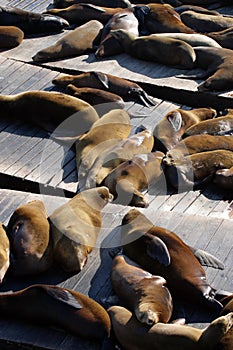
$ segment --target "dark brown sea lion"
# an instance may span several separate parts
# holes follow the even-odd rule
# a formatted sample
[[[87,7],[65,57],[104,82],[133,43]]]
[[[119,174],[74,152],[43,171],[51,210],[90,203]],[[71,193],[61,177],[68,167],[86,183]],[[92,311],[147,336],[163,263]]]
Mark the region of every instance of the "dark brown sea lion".
[[[204,33],[219,31],[229,28],[233,26],[233,18],[220,15],[215,15],[200,13],[193,11],[186,11],[180,14],[182,22],[186,25],[194,30],[194,31]]]
[[[86,172],[90,169],[95,160],[102,152],[106,150],[107,145],[111,145],[116,144],[121,140],[125,139],[129,136],[131,129],[130,118],[127,112],[123,110],[112,110],[95,122],[87,133],[83,135],[77,140],[75,145],[76,149],[76,160],[78,175],[79,177],[83,177]]]
[[[1,222],[0,223],[0,284],[3,282],[5,275],[9,267],[10,263],[10,245],[8,237],[6,233],[5,228]]]
[[[209,120],[200,121],[200,122],[188,128],[187,129],[183,135],[183,137],[185,137],[200,134],[218,135],[222,135],[231,133],[231,130],[233,133],[233,115],[229,112],[227,115]]]
[[[131,3],[127,0],[92,0],[91,3],[92,4],[98,6],[103,6],[115,8],[118,7],[122,8],[131,7]],[[90,0],[54,0],[53,2],[54,6],[60,8],[64,8],[74,4],[83,3],[90,3]]]
[[[22,205],[15,210],[10,219],[7,228],[7,233],[10,242],[11,258],[11,268],[14,275],[19,276],[38,274],[47,270],[51,267],[53,260],[52,242],[50,236],[50,229],[44,204],[40,200],[35,200],[23,205]]]
[[[140,191],[150,188],[161,180],[163,173],[162,165],[162,161],[164,154],[158,151],[144,154],[135,155],[132,159],[125,162],[121,164],[114,169],[109,174],[103,181],[103,185],[107,186],[112,194],[114,195],[115,199],[114,203],[118,203],[140,207],[147,207],[149,204],[144,196]]]
[[[63,93],[43,91],[27,91],[14,95],[0,95],[0,118],[4,118],[8,120],[19,120],[25,122],[31,123],[44,129],[49,132],[54,132],[53,136],[73,136],[74,138],[88,131],[94,122],[99,119],[99,117],[94,108],[84,101],[69,95]]]
[[[105,26],[102,33],[100,45],[94,55],[98,58],[106,57],[119,54],[125,51],[120,44],[111,34],[111,30],[122,29],[126,30],[131,33],[137,36],[139,35],[138,27],[139,23],[133,12],[134,11],[130,9],[126,9],[119,12],[112,16]]]
[[[217,170],[214,176],[213,182],[219,186],[225,189],[233,190],[233,165],[231,168],[227,169],[223,169]]]
[[[131,136],[124,140],[120,141],[112,146],[108,147],[96,158],[87,175],[85,185],[88,188],[90,188],[101,184],[102,182],[110,172],[120,164],[127,160],[132,159],[133,155],[144,153],[148,153],[152,150],[154,143],[153,135],[150,130],[145,130],[137,134]]]
[[[201,135],[196,135],[190,136],[179,142],[173,149],[169,150],[166,154],[166,158],[179,159],[184,156],[196,153],[214,150],[220,149],[224,149],[228,150],[233,151],[233,137],[225,136],[215,136],[203,134]]]
[[[14,26],[0,26],[0,49],[8,49],[16,47],[20,45],[24,37],[24,35],[23,31],[18,28]]]
[[[32,324],[38,324],[45,327],[54,327],[59,328],[78,337],[83,337],[89,339],[97,339],[102,340],[109,335],[110,329],[110,321],[107,313],[102,306],[92,299],[76,291],[51,285],[41,284],[36,284],[19,291],[0,294],[0,309],[1,317],[12,319],[17,319],[26,321]]]
[[[124,217],[122,221],[121,234],[121,244],[126,255],[152,274],[164,277],[166,281],[173,298],[176,298],[200,305],[205,305],[215,309],[219,310],[223,307],[214,297],[216,292],[208,283],[205,272],[195,254],[195,250],[187,245],[173,232],[161,227],[155,226],[141,213],[135,209],[131,209]],[[207,265],[223,268],[222,263],[216,265],[210,260]]]
[[[102,7],[98,6],[88,3],[77,3],[63,9],[50,9],[45,12],[45,13],[59,16],[67,20],[70,24],[74,24],[81,25],[91,20],[97,20],[101,22],[102,24],[106,24],[111,17],[116,13],[117,13],[123,9],[121,8],[114,8]]]
[[[181,5],[174,8],[176,12],[180,14],[186,11],[194,11],[200,13],[210,14],[215,15],[219,15],[219,12],[214,10],[211,10],[207,8],[195,5],[185,4],[187,5]]]
[[[173,309],[173,305],[172,298],[169,291],[166,286],[166,280],[162,277],[153,275],[140,268],[127,263],[123,255],[117,255],[113,260],[111,270],[111,281],[114,291],[127,308],[134,312],[135,315],[140,322],[150,325],[160,322],[167,323],[171,317]]]
[[[193,69],[196,56],[194,50],[190,45],[181,40],[165,37],[161,38],[152,35],[144,36],[137,37],[137,36],[124,30],[120,29],[111,31],[112,36],[118,40],[122,46],[125,52],[135,57],[143,60],[156,62],[162,64],[175,66],[176,68],[187,69]],[[172,52],[173,54],[169,56],[169,52]]]
[[[218,343],[214,350],[232,350],[233,338],[233,326],[221,339]],[[227,301],[228,299],[228,302],[224,307],[220,314],[220,316],[223,316],[228,314],[231,312],[233,312],[233,294],[226,299]],[[225,298],[224,300],[222,301],[225,301]]]
[[[215,32],[211,32],[207,34],[208,36],[209,37],[213,39],[220,44],[223,48],[232,49],[233,49],[233,29],[231,26],[230,28],[220,31]]]
[[[157,124],[154,130],[155,146],[156,148],[165,152],[172,149],[181,140],[182,136],[189,127],[198,123],[203,120],[214,118],[217,114],[216,110],[209,108],[199,108],[191,110],[177,109],[170,112],[166,114],[164,118]]]
[[[69,27],[69,23],[64,19],[60,17],[51,15],[45,14],[36,13],[28,11],[15,7],[8,7],[0,6],[0,26],[15,26],[19,28],[23,31],[25,35],[36,34],[40,34],[58,32],[62,31],[65,28]]]
[[[180,190],[194,187],[199,186],[207,182],[212,180],[214,175],[216,171],[220,169],[231,168],[233,165],[233,151],[219,149],[217,150],[209,151],[198,153],[183,157],[183,158],[174,160],[170,158],[165,158],[163,161],[166,166],[165,172],[167,175],[170,182],[175,188]]]
[[[233,313],[218,318],[211,322],[207,328],[203,330],[193,327],[174,324],[169,324],[157,323],[151,327],[140,323],[132,314],[131,312],[124,308],[119,306],[114,306],[108,309],[114,333],[121,346],[126,350],[145,350],[143,349],[157,350],[212,350],[217,343],[224,335],[229,333],[233,323]]]
[[[75,273],[79,273],[87,262],[88,254],[92,251],[95,244],[102,225],[101,212],[105,205],[113,199],[113,197],[105,186],[101,187],[92,189],[81,192],[74,197],[65,204],[56,209],[49,217],[52,239],[53,237],[54,253],[54,259],[64,271]]]
[[[103,89],[116,94],[123,98],[132,99],[142,103],[147,106],[155,105],[154,104],[149,97],[145,91],[136,83],[123,78],[118,77],[110,74],[99,72],[91,71],[76,75],[64,75],[53,80],[52,83],[56,85],[65,88],[68,84],[72,84],[78,87],[87,87]]]
[[[79,56],[83,54],[94,50],[96,39],[98,42],[98,37],[103,26],[99,21],[95,20],[91,20],[66,34],[53,45],[46,48],[36,53],[37,54],[31,58],[37,62],[68,58],[68,57]]]

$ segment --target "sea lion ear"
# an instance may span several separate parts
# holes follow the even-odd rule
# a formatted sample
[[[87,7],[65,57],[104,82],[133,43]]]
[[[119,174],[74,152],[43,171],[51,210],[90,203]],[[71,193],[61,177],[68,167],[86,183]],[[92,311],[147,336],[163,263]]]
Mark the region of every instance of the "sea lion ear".
[[[93,73],[103,85],[106,89],[109,89],[109,81],[107,75],[103,73],[99,72],[93,72]]]
[[[182,117],[180,112],[176,111],[173,112],[169,115],[167,119],[168,119],[168,120],[174,129],[175,131],[179,131],[182,125]]]
[[[77,309],[82,309],[83,307],[74,296],[71,292],[65,289],[62,289],[55,286],[52,287],[46,286],[45,289],[47,293],[48,294],[55,299],[71,306]]]
[[[205,251],[199,249],[195,249],[195,248],[189,246],[189,247],[202,266],[206,266],[222,270],[226,267],[224,265],[221,261],[211,254]]]
[[[152,258],[156,260],[161,264],[167,266],[170,264],[170,255],[166,245],[161,239],[150,234],[145,234],[146,238],[147,254]]]

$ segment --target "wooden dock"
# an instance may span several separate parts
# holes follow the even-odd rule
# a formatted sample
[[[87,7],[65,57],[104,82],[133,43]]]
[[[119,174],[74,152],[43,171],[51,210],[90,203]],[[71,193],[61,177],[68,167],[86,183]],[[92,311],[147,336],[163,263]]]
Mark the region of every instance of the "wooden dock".
[[[0,52],[0,93],[12,95],[23,91],[36,90],[57,91],[51,80],[65,72],[78,72],[96,70],[121,76],[141,83],[153,97],[156,105],[150,108],[142,106],[134,102],[126,102],[126,109],[132,116],[136,114],[142,117],[131,117],[132,128],[141,125],[153,129],[166,113],[176,108],[209,107],[224,106],[233,108],[232,91],[221,94],[196,92],[198,81],[182,80],[174,77],[176,69],[137,60],[124,54],[101,61],[96,61],[93,54],[39,65],[33,63],[31,58],[37,51],[53,43],[65,33],[25,39],[20,46],[14,49]],[[36,198],[41,200],[45,203],[48,215],[56,208],[65,202],[77,192],[78,180],[76,169],[74,147],[62,144],[50,138],[47,133],[31,125],[0,120],[0,178],[1,182],[0,197],[0,221],[7,224],[12,213],[18,206]],[[209,251],[225,263],[225,270],[219,271],[206,267],[207,279],[214,288],[227,290],[233,293],[233,237],[232,233],[233,203],[233,192],[220,190],[212,184],[201,190],[177,193],[167,188],[164,180],[163,185],[145,194],[150,203],[148,209],[139,209],[155,224],[176,232],[187,244]],[[90,296],[107,307],[106,299],[113,294],[109,278],[111,263],[109,250],[119,244],[119,225],[123,217],[130,207],[112,204],[108,204],[103,211],[103,227],[96,246],[88,258],[88,263],[78,275],[68,276],[55,266],[48,273],[28,279],[13,279],[10,275],[0,288],[0,292],[20,289],[34,283],[49,283],[76,290]],[[59,330],[52,330],[11,320],[0,319],[0,349],[10,349],[89,350],[101,349],[101,344],[80,339]],[[183,308],[188,324],[202,328],[213,318],[207,310],[196,310],[195,306],[184,304]],[[49,4],[49,0],[0,0],[2,6],[13,6],[36,12],[43,12]],[[221,9],[222,13],[233,14],[233,6]],[[178,316],[184,317],[180,313],[182,308],[177,307]]]

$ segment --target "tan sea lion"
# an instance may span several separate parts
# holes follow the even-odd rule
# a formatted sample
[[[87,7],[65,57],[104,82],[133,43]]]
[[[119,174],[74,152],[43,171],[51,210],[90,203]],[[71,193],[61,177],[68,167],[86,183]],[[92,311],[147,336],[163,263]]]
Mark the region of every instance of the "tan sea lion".
[[[137,134],[131,136],[124,140],[118,142],[118,143],[105,148],[105,150],[96,158],[87,175],[85,185],[88,188],[90,188],[101,184],[102,182],[110,172],[120,164],[127,160],[132,159],[133,155],[144,153],[148,153],[152,150],[154,143],[153,135],[151,131],[145,130]]]
[[[79,56],[83,54],[94,50],[95,42],[98,41],[98,37],[103,26],[99,21],[95,20],[91,20],[66,34],[53,45],[39,51],[31,58],[36,62],[46,61],[67,58],[75,56]]]
[[[181,40],[170,38],[165,37],[161,38],[152,36],[154,35],[142,36],[138,37],[124,30],[120,29],[111,31],[112,36],[118,40],[121,44],[125,52],[135,57],[143,60],[156,62],[162,64],[175,66],[176,68],[187,69],[192,69],[196,58],[194,50],[190,45]],[[172,55],[169,55],[169,51],[173,53]]]
[[[94,108],[86,102],[72,96],[63,93],[43,91],[27,91],[14,95],[0,95],[0,118],[4,118],[8,120],[19,120],[25,122],[31,123],[44,129],[49,132],[54,132],[53,136],[67,136],[76,137],[88,131],[94,122],[100,118]]]
[[[124,52],[122,45],[110,34],[111,30],[122,29],[126,30],[129,32],[138,36],[139,32],[138,28],[139,24],[138,21],[133,12],[133,9],[124,9],[112,16],[105,26],[102,32],[100,44],[96,52],[95,51],[95,56],[98,58],[106,57],[119,54]]]
[[[186,11],[182,13],[181,12],[180,16],[183,23],[197,32],[205,33],[219,31],[229,28],[233,26],[233,18],[231,17],[222,16],[221,14],[217,15],[199,13],[195,11]]]
[[[121,228],[121,244],[123,251],[127,256],[152,274],[164,277],[167,282],[167,286],[173,298],[177,298],[182,300],[186,300],[197,305],[204,305],[217,310],[221,310],[222,306],[215,298],[215,291],[208,283],[205,272],[199,261],[201,255],[206,256],[210,256],[210,260],[205,261],[201,263],[212,267],[223,268],[223,264],[217,259],[207,253],[188,246],[174,232],[158,226],[154,226],[152,222],[136,209],[132,209],[123,217]]]
[[[158,151],[145,154],[136,155],[130,160],[124,162],[111,171],[108,176],[104,179],[103,184],[109,188],[110,192],[114,195],[115,199],[114,203],[118,203],[123,204],[140,207],[148,207],[149,204],[143,194],[140,192],[149,188],[149,189],[161,180],[163,173],[162,164],[162,160],[164,156],[164,153]]]
[[[183,140],[178,143],[173,149],[169,150],[166,154],[166,158],[179,159],[187,155],[202,152],[220,149],[224,149],[228,150],[233,151],[233,137],[225,136],[215,136],[203,134],[201,135],[195,135],[187,137]]]
[[[64,75],[53,80],[52,83],[56,85],[65,88],[68,84],[72,84],[78,87],[87,87],[103,89],[116,94],[122,97],[127,99],[134,100],[147,106],[156,105],[149,97],[145,91],[136,83],[123,78],[118,77],[110,74],[99,72],[94,71],[90,71],[77,75]]]
[[[0,223],[0,284],[2,284],[7,271],[10,265],[10,245],[8,237],[6,233],[5,228],[1,222]]]
[[[125,139],[129,136],[131,129],[130,118],[127,112],[123,110],[112,110],[106,114],[101,118],[93,124],[89,131],[78,139],[75,145],[76,149],[76,160],[78,175],[79,177],[83,177],[88,171],[91,167],[97,157],[104,151],[105,151],[107,146],[117,144],[121,140]]]
[[[215,350],[232,350],[233,338],[233,326],[221,339],[218,343],[216,348],[213,349]],[[228,314],[231,312],[233,312],[233,295],[232,295],[227,298],[223,301],[228,300],[228,302],[224,307],[220,314],[220,316],[223,316]]]
[[[207,120],[201,121],[198,123],[188,128],[187,129],[183,135],[183,138],[189,136],[201,134],[218,135],[222,135],[230,133],[233,129],[233,115],[230,113],[226,113],[228,114],[214,119],[212,120]]]
[[[133,311],[138,321],[148,325],[152,325],[159,322],[167,323],[171,317],[173,309],[173,304],[171,295],[166,285],[166,280],[160,276],[155,276],[140,268],[127,263],[123,255],[116,255],[113,260],[111,270],[111,281],[114,291],[127,308]]]
[[[231,27],[224,30],[215,32],[211,32],[207,34],[208,36],[209,37],[213,39],[220,44],[223,48],[232,49],[233,49],[233,28]]]
[[[53,260],[52,244],[49,231],[50,230],[45,207],[42,201],[35,200],[23,205],[19,206],[12,215],[7,226],[7,233],[10,242],[11,256],[11,268],[14,275],[19,276],[38,274],[47,270],[51,267]]]
[[[24,35],[23,31],[18,28],[14,26],[0,26],[0,49],[8,49],[16,47],[20,45],[24,37]]]
[[[233,190],[233,166],[228,169],[223,169],[217,170],[214,176],[213,182],[219,186],[225,189]]]
[[[122,8],[131,7],[131,3],[127,0],[92,0],[91,3],[92,4],[98,6],[103,6],[115,8],[118,7]],[[60,8],[64,8],[74,4],[83,3],[90,3],[90,0],[54,0],[53,2],[54,6]]]
[[[233,151],[219,149],[217,150],[209,151],[198,153],[193,154],[176,160],[169,158],[165,158],[163,161],[166,166],[165,171],[172,186],[176,188],[181,190],[194,187],[199,186],[207,182],[212,180],[214,175],[217,170],[226,168],[228,169],[233,166]]]
[[[207,328],[203,330],[193,327],[174,324],[169,324],[157,323],[151,327],[140,323],[132,314],[131,312],[124,308],[119,306],[113,306],[108,309],[114,333],[121,346],[126,350],[142,350],[146,349],[155,350],[212,350],[219,340],[232,329],[233,319],[233,313],[218,318],[211,322]]]
[[[45,327],[56,327],[72,334],[78,337],[101,340],[109,336],[110,328],[110,320],[106,311],[102,306],[92,299],[76,291],[52,285],[42,284],[36,284],[16,292],[0,293],[0,309],[1,317],[12,319],[17,319],[25,321]]]
[[[217,114],[216,110],[209,108],[199,108],[195,109],[189,110],[180,109],[176,109],[172,111],[167,113],[164,117],[156,126],[154,130],[155,145],[156,149],[164,151],[171,150],[181,140],[182,136],[189,127],[198,123],[203,120],[214,118]]]
[[[111,201],[113,197],[107,188],[102,186],[102,187],[92,189],[80,192],[65,204],[56,209],[49,217],[52,239],[53,237],[54,253],[54,259],[64,271],[75,273],[80,272],[86,263],[88,255],[93,249],[100,231],[102,222],[101,215],[101,211],[107,203]]]
[[[60,17],[46,14],[42,14],[34,12],[26,11],[22,9],[16,7],[6,6],[0,6],[0,26],[15,26],[23,31],[25,35],[36,34],[41,34],[59,32],[68,27],[69,27],[69,23],[64,19]]]

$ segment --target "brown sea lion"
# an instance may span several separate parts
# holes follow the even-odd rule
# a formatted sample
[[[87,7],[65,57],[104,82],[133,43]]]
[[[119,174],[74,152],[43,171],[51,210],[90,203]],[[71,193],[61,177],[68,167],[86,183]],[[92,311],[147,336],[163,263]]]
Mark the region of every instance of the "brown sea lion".
[[[231,27],[224,30],[215,32],[211,32],[205,35],[213,39],[220,44],[223,48],[232,49],[233,49],[233,28]]]
[[[0,223],[0,284],[2,284],[6,273],[10,265],[10,245],[8,237],[6,233],[5,228],[1,222]]]
[[[79,56],[83,54],[94,50],[95,45],[95,41],[98,41],[98,37],[103,26],[99,21],[95,20],[91,20],[66,34],[53,45],[39,51],[31,58],[36,62],[43,62],[52,60],[61,59],[67,58],[75,56]]]
[[[0,95],[0,118],[4,118],[8,120],[19,120],[25,122],[31,123],[44,129],[49,132],[54,132],[53,136],[73,136],[74,138],[88,131],[94,122],[100,118],[94,108],[86,102],[72,96],[63,93],[43,91],[26,91],[15,95]]]
[[[114,306],[108,309],[114,333],[121,346],[126,350],[145,350],[143,349],[157,350],[212,350],[217,343],[224,335],[229,333],[233,323],[233,313],[218,318],[211,322],[207,328],[203,330],[193,327],[174,324],[168,324],[158,323],[150,327],[141,323],[133,316],[131,312],[124,308],[119,306]]]
[[[230,112],[226,115],[221,117],[214,118],[213,120],[207,120],[201,121],[198,123],[188,128],[187,129],[183,135],[183,139],[184,137],[201,134],[218,135],[222,135],[230,133],[233,129],[233,116]]]
[[[115,8],[118,7],[122,8],[131,7],[131,3],[127,0],[92,0],[91,3],[92,4],[98,6],[103,6]],[[55,7],[61,8],[65,8],[74,4],[83,3],[90,3],[90,0],[54,0],[53,3]]]
[[[52,239],[53,237],[54,253],[54,259],[64,271],[75,273],[80,272],[86,263],[88,255],[93,249],[100,231],[102,222],[101,215],[101,211],[113,198],[113,197],[105,186],[80,192],[65,204],[56,209],[49,217]]]
[[[186,189],[190,187],[192,188],[206,183],[207,182],[212,180],[214,175],[217,170],[226,168],[228,169],[233,166],[233,151],[219,149],[217,150],[209,151],[198,153],[193,154],[176,160],[169,158],[165,158],[163,161],[166,166],[165,171],[172,186],[176,188],[181,190]]]
[[[94,88],[103,89],[116,94],[124,98],[132,100],[132,99],[147,106],[156,105],[149,97],[145,91],[136,83],[123,78],[118,77],[110,74],[99,72],[94,71],[90,71],[77,75],[64,75],[53,80],[52,83],[56,85],[65,88],[68,84],[72,84],[78,87],[89,87]]]
[[[0,309],[1,317],[12,319],[17,319],[22,320],[45,327],[56,327],[72,334],[78,337],[83,337],[89,339],[97,339],[102,340],[109,335],[110,329],[110,321],[107,313],[102,306],[92,299],[76,291],[52,285],[42,284],[36,284],[16,292],[0,293]]]
[[[231,168],[227,169],[223,169],[217,170],[214,176],[213,182],[219,186],[225,189],[233,190],[233,165]]]
[[[24,35],[23,31],[18,28],[14,26],[0,26],[0,49],[8,49],[16,47],[20,45],[24,37]]]
[[[218,343],[214,350],[232,350],[233,338],[233,326],[221,339]],[[231,312],[233,312],[233,295],[232,295],[227,298],[226,299],[228,302],[224,307],[220,314],[220,316],[223,316],[228,314]],[[225,298],[224,300],[225,301]]]
[[[181,140],[182,136],[189,127],[198,123],[203,120],[214,118],[217,114],[216,110],[209,108],[199,108],[195,109],[189,110],[180,109],[176,109],[172,111],[167,113],[164,117],[156,126],[154,130],[155,145],[156,149],[164,151],[171,150]]]
[[[23,205],[22,205],[16,209],[10,218],[7,228],[7,233],[10,242],[11,256],[11,260],[10,260],[12,272],[17,276],[31,275],[40,273],[46,271],[51,267],[53,260],[52,244],[49,231],[50,229],[44,204],[40,200],[35,200]]]
[[[123,255],[116,255],[113,260],[111,270],[111,281],[114,291],[127,308],[134,312],[137,319],[141,322],[150,325],[160,322],[167,323],[171,317],[173,309],[173,304],[171,295],[166,285],[166,280],[162,277],[153,275],[140,268],[127,263]]]
[[[137,36],[139,35],[138,26],[139,24],[137,19],[134,14],[132,9],[124,9],[112,16],[105,26],[102,32],[100,44],[95,54],[96,58],[106,57],[119,54],[125,51],[120,44],[111,34],[111,30],[122,29],[126,30],[131,33]]]
[[[166,158],[179,159],[187,155],[202,152],[220,149],[224,149],[228,150],[233,151],[233,137],[225,136],[215,136],[203,134],[201,135],[195,135],[187,137],[183,140],[178,143],[173,149],[169,150],[166,154]]]
[[[233,18],[220,15],[215,15],[200,13],[193,11],[186,11],[182,13],[181,12],[180,16],[183,23],[197,32],[205,33],[219,31],[229,28],[233,26]]]
[[[110,192],[114,195],[115,199],[114,203],[126,204],[128,205],[140,207],[148,207],[149,204],[144,196],[140,191],[150,188],[161,180],[163,173],[162,164],[162,160],[164,156],[164,153],[158,151],[144,154],[135,155],[132,159],[122,163],[110,172],[108,176],[104,179],[103,184],[109,188]]]
[[[45,13],[59,16],[67,20],[71,24],[81,25],[91,20],[97,20],[103,24],[106,24],[111,17],[116,13],[122,10],[122,8],[114,8],[102,7],[98,6],[88,3],[77,3],[63,9],[55,9],[57,8],[47,10]]]
[[[102,182],[110,172],[120,164],[127,160],[132,159],[133,155],[144,153],[148,153],[152,150],[154,143],[153,135],[151,131],[145,130],[137,134],[131,136],[124,140],[118,142],[118,143],[105,148],[105,150],[96,158],[87,175],[85,185],[88,188],[90,188],[101,184]]]
[[[118,40],[122,46],[125,52],[137,58],[148,61],[151,61],[167,65],[171,65],[181,69],[192,69],[196,58],[194,50],[190,45],[181,40],[165,37],[160,38],[152,35],[138,37],[124,30],[120,29],[111,31],[112,36]],[[169,56],[169,52],[172,52],[173,54]]]
[[[77,141],[75,145],[76,149],[76,160],[78,175],[79,177],[83,177],[86,174],[93,164],[96,158],[104,151],[105,151],[107,146],[117,144],[121,140],[125,139],[129,136],[131,129],[130,118],[127,112],[123,110],[112,110],[106,114],[92,125],[91,129],[85,134],[80,137]]]
[[[15,7],[5,6],[0,6],[0,26],[15,26],[22,30],[25,35],[36,34],[41,34],[48,33],[59,32],[68,27],[69,27],[69,23],[64,19],[60,17],[46,14],[42,14],[34,12],[26,11],[22,9]]]
[[[152,274],[164,277],[167,282],[167,286],[173,298],[176,298],[200,305],[205,305],[216,310],[220,310],[222,306],[214,297],[216,292],[208,283],[205,272],[198,259],[197,250],[186,245],[175,233],[164,228],[152,225],[152,222],[136,209],[131,209],[124,217],[122,221],[121,232],[121,244],[123,248],[123,252],[130,258]],[[223,264],[218,261],[214,262],[214,257],[206,262],[206,265],[223,269]],[[201,254],[206,254],[201,251]]]

